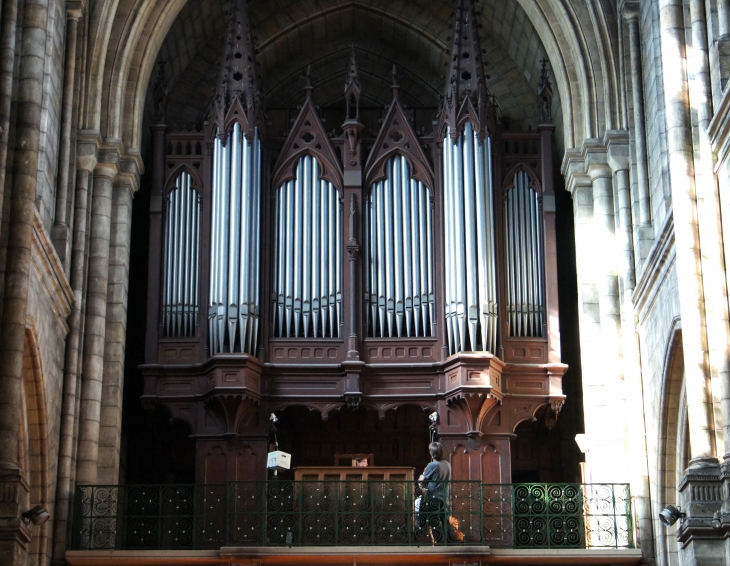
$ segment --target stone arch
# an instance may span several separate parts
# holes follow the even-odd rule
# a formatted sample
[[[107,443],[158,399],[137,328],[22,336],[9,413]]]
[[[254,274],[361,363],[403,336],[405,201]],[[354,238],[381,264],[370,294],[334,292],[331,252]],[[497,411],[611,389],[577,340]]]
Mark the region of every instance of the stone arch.
[[[139,149],[141,144],[142,115],[147,89],[158,52],[166,35],[187,0],[110,0],[92,13],[90,54],[91,65],[87,93],[89,98],[85,114],[87,127],[100,130],[106,138],[122,141],[128,149]],[[603,130],[617,127],[618,105],[616,70],[612,55],[616,48],[616,16],[612,8],[601,9],[591,4],[586,10],[577,11],[567,0],[519,0],[519,4],[539,36],[551,63],[565,121],[564,140],[565,147],[573,147],[586,138],[595,137]],[[489,21],[491,10],[482,10],[482,21]]]
[[[30,507],[41,505],[51,511],[50,475],[49,462],[48,411],[45,386],[45,377],[43,373],[40,353],[34,330],[27,327],[25,333],[25,344],[23,360],[23,383],[21,407],[21,432],[19,436],[23,446],[23,456],[20,462],[26,479],[30,488]],[[33,535],[29,549],[29,566],[46,564],[51,554],[51,521],[39,527],[33,527]]]
[[[657,463],[657,480],[658,486],[654,518],[666,505],[678,505],[678,487],[681,476],[689,461],[689,440],[684,375],[684,364],[681,328],[675,327],[670,337],[665,358],[663,382],[660,400],[661,406],[659,417]],[[655,530],[658,539],[656,547],[658,563],[663,566],[678,566],[679,562],[677,542],[674,530],[666,529],[657,524]]]

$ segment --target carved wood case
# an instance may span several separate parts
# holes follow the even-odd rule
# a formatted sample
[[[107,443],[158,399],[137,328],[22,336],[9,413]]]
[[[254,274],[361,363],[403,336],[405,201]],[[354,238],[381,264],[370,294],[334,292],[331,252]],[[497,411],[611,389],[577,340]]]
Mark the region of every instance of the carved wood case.
[[[208,336],[204,315],[194,337],[168,339],[160,330],[159,300],[164,270],[162,262],[149,272],[149,302],[158,312],[148,313],[147,343],[156,345],[144,368],[146,401],[164,403],[176,418],[185,421],[198,440],[198,480],[209,481],[213,473],[206,462],[219,462],[225,471],[216,480],[263,479],[265,472],[268,413],[300,404],[323,414],[363,407],[376,411],[381,419],[387,411],[403,405],[416,405],[439,414],[439,436],[452,457],[456,478],[509,482],[509,439],[520,422],[531,418],[546,404],[557,416],[564,399],[560,382],[567,368],[551,352],[559,352],[559,344],[549,342],[557,331],[530,338],[510,337],[505,324],[506,276],[504,202],[516,170],[526,170],[541,200],[552,194],[552,176],[545,162],[550,160],[552,126],[533,133],[500,131],[496,123],[489,128],[492,144],[496,252],[499,298],[498,348],[496,352],[463,352],[449,357],[445,346],[443,297],[444,273],[442,166],[443,142],[438,127],[434,136],[417,136],[396,94],[375,140],[362,135],[362,126],[348,117],[342,137],[331,140],[326,134],[310,92],[278,156],[268,154],[275,141],[263,137],[260,289],[261,319],[257,355],[237,354],[209,355]],[[410,176],[428,189],[428,211],[432,215],[433,297],[432,325],[428,337],[370,337],[365,297],[367,270],[362,262],[366,254],[365,208],[371,187],[386,178],[388,162],[397,155],[407,160]],[[277,238],[276,195],[280,187],[297,176],[297,164],[304,155],[317,160],[320,179],[335,187],[341,220],[337,234],[339,259],[320,254],[320,262],[333,262],[339,268],[340,292],[339,337],[275,337],[276,300],[273,296]],[[200,132],[169,132],[154,159],[164,166],[164,176],[155,179],[163,196],[183,168],[191,173],[202,200],[198,305],[207,305],[210,258],[212,151],[214,131]],[[544,255],[545,313],[558,313],[552,292],[557,280],[555,260]],[[164,249],[165,215],[151,211],[150,249]],[[467,104],[458,113],[463,126],[477,110]],[[543,224],[543,234],[550,235],[552,220]]]

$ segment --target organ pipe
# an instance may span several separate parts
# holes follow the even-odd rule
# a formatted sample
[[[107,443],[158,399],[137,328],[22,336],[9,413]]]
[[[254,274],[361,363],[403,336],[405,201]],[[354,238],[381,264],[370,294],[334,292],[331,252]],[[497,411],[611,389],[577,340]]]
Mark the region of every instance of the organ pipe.
[[[164,335],[171,337],[187,337],[195,336],[198,321],[199,257],[200,214],[201,206],[199,195],[193,187],[192,177],[186,172],[182,172],[176,180],[175,187],[170,193],[168,198],[165,222],[164,267],[163,285],[162,316]]]
[[[341,241],[341,212],[337,190],[331,182],[320,178],[320,164],[313,156],[304,156],[297,162],[295,179],[284,182],[276,192],[275,203],[275,236],[274,289],[272,293],[274,336],[295,338],[318,337],[332,338],[339,337],[342,312]]]
[[[258,342],[260,258],[260,172],[261,146],[257,129],[251,141],[245,135],[237,122],[226,138],[225,145],[217,135],[214,140],[213,163],[210,295],[209,304],[209,337],[211,354],[239,352],[255,354]]]
[[[448,347],[450,354],[466,351],[486,351],[495,352],[497,335],[497,297],[491,150],[491,139],[480,140],[468,122],[454,144],[448,129],[444,141],[443,167],[444,175],[445,261],[445,317]]]
[[[523,170],[514,175],[514,185],[507,194],[505,205],[506,252],[507,262],[507,309],[510,336],[543,337],[544,309],[542,227],[538,193],[530,187],[530,178]]]
[[[366,276],[365,311],[368,315],[368,335],[372,337],[423,337],[431,335],[434,295],[433,289],[432,224],[429,190],[423,183],[411,177],[407,159],[401,155],[390,159],[386,166],[387,178],[373,184],[368,195],[365,211],[366,245]]]

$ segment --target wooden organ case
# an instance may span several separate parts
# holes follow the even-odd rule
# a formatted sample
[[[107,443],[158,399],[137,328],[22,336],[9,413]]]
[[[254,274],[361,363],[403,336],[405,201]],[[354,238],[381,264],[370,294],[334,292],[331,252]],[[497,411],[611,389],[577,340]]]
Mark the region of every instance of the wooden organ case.
[[[236,2],[210,121],[202,131],[166,132],[162,103],[153,130],[154,186],[150,210],[150,258],[144,402],[165,404],[174,418],[187,422],[197,443],[196,479],[205,483],[265,479],[269,413],[302,405],[323,415],[362,407],[384,414],[406,404],[438,412],[438,436],[451,460],[455,478],[510,483],[510,441],[518,424],[545,408],[557,417],[563,403],[558,308],[554,200],[551,155],[550,85],[544,69],[539,93],[542,121],[535,132],[502,132],[485,82],[473,2],[457,2],[451,76],[434,133],[417,135],[399,99],[394,69],[393,100],[375,137],[360,123],[360,86],[353,54],[345,90],[346,116],[339,137],[327,137],[308,78],[302,108],[285,140],[268,139],[258,93],[246,2]],[[164,85],[157,85],[155,99],[164,100]]]

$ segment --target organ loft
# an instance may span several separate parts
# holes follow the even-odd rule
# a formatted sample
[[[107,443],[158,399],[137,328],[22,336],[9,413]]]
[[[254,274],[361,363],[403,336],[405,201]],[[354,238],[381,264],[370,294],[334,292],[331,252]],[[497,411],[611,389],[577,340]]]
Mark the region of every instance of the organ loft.
[[[354,45],[349,62],[342,61],[343,104],[331,110],[326,125],[310,77],[325,70],[308,67],[296,110],[268,114],[261,93],[246,1],[234,2],[216,88],[202,130],[167,130],[161,111],[152,127],[154,183],[150,208],[149,272],[143,398],[148,406],[160,405],[189,426],[195,442],[195,481],[208,484],[266,479],[270,413],[278,414],[281,442],[298,466],[332,464],[336,453],[371,452],[379,464],[421,467],[427,462],[428,414],[437,413],[439,438],[452,459],[454,478],[497,484],[513,479],[511,447],[519,423],[541,420],[554,427],[565,400],[561,380],[567,368],[560,355],[552,153],[551,84],[545,63],[540,78],[542,118],[535,131],[512,131],[501,122],[495,100],[488,88],[474,4],[463,0],[455,4],[451,53],[440,104],[431,109],[410,109],[402,102],[397,67],[382,70],[391,77],[391,103],[383,109],[365,105],[363,97],[369,86],[359,75]],[[414,431],[395,442],[378,437],[379,424],[395,419],[411,422]],[[320,435],[309,411],[325,421],[362,422]],[[164,107],[165,86],[158,83],[159,111]]]

